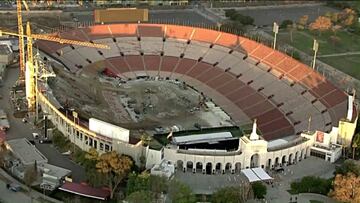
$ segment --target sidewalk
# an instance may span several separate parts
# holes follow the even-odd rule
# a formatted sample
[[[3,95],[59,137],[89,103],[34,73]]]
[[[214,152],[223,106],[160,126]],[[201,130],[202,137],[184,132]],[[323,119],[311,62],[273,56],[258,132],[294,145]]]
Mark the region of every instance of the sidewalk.
[[[30,193],[24,192],[15,192],[9,191],[6,187],[6,183],[10,182],[11,183],[15,183],[19,185],[20,185],[23,190],[28,191],[28,187],[25,185],[21,183],[14,178],[8,174],[2,169],[0,169],[0,193],[1,195],[0,200],[1,200],[7,203],[19,202],[20,203],[35,202],[33,203],[39,202],[39,203],[43,201],[40,201],[45,199],[45,200],[49,202],[58,203],[62,203],[62,201],[57,200],[53,198],[46,196],[34,190],[31,190],[31,195],[28,194]]]

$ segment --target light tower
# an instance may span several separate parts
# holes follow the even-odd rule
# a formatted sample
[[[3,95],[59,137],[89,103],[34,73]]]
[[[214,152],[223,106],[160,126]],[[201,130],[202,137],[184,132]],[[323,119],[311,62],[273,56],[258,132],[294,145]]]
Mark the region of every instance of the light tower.
[[[279,27],[277,23],[275,22],[274,21],[273,28],[274,36],[273,49],[276,49],[276,44],[277,36],[279,29]]]
[[[314,39],[313,44],[314,57],[313,58],[312,68],[315,69],[316,62],[317,50],[318,52],[319,45],[316,39]]]

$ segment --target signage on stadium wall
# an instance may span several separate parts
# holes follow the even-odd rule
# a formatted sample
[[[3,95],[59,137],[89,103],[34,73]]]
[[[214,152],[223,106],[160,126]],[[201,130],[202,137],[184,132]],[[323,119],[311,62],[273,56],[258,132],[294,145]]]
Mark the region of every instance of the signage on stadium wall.
[[[324,141],[324,132],[318,131],[317,130],[316,137],[316,142],[323,143]]]

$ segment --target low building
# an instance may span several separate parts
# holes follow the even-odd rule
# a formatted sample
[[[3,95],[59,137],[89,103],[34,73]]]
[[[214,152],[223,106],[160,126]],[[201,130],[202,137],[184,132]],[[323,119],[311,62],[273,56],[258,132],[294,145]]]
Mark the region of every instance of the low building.
[[[158,164],[154,165],[151,169],[151,173],[152,175],[163,176],[169,179],[175,172],[175,165],[170,161],[163,160],[160,164]]]
[[[25,172],[27,168],[34,166],[36,161],[37,168],[40,175],[34,185],[38,185],[39,184],[41,188],[48,190],[53,190],[57,188],[61,185],[65,178],[71,174],[71,171],[67,169],[52,165],[47,163],[48,159],[32,144],[25,138],[20,139],[16,139],[10,140],[5,142],[7,149],[10,150],[13,157],[11,161],[11,172],[16,176],[22,180],[25,176]]]
[[[63,182],[66,179],[64,178],[68,176],[72,173],[71,172],[70,170],[59,167],[50,164],[44,163],[46,164],[42,164],[38,165],[39,170],[42,171],[42,182],[39,186],[49,190],[53,190],[60,186]]]
[[[11,151],[15,158],[19,160],[21,164],[23,164],[25,167],[33,165],[36,160],[37,164],[44,164],[48,162],[48,159],[32,144],[26,138],[23,138],[19,139],[15,139],[6,141],[6,145],[7,149]]]

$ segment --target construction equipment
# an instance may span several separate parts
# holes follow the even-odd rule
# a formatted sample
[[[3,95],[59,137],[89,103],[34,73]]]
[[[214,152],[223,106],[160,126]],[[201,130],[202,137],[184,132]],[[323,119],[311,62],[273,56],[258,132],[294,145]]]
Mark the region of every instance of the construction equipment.
[[[27,37],[27,62],[25,63],[25,73],[21,73],[23,71],[23,67],[20,65],[20,79],[25,79],[26,96],[28,101],[28,111],[32,112],[35,110],[36,92],[35,74],[36,68],[34,68],[33,51],[32,52],[33,39],[43,40],[61,43],[62,44],[69,44],[90,47],[95,48],[106,49],[110,49],[107,45],[81,41],[60,38],[52,36],[46,35],[32,34],[29,21],[27,24],[26,30],[27,31],[26,35],[24,34],[20,34],[11,32],[1,31],[0,29],[0,36],[3,34],[22,37],[22,38]],[[21,48],[19,43],[19,50],[24,50],[24,44]]]
[[[24,5],[26,10],[29,11],[28,4],[27,6],[26,1],[17,0],[17,7],[18,29],[18,33],[8,32],[4,31],[0,31],[0,36],[3,34],[19,37],[19,62],[20,70],[18,83],[23,84],[25,81],[26,95],[28,102],[28,111],[32,112],[35,110],[36,98],[36,80],[37,72],[35,75],[37,68],[34,69],[34,62],[33,57],[32,47],[33,39],[43,40],[55,42],[63,44],[69,44],[90,47],[104,49],[109,49],[108,45],[99,44],[88,42],[66,39],[64,39],[48,35],[31,34],[30,22],[27,22],[26,31],[27,31],[26,36],[23,32],[22,15],[22,2]],[[24,60],[25,56],[25,52],[24,37],[28,38],[27,39],[27,59],[26,64]],[[36,62],[35,66],[37,66]]]
[[[22,14],[22,4],[20,0],[17,0],[17,18],[18,22],[19,46],[19,62],[20,70],[19,77],[19,81],[23,81],[24,79],[24,55],[24,40],[23,33]],[[26,2],[24,1],[25,8],[28,9]]]

